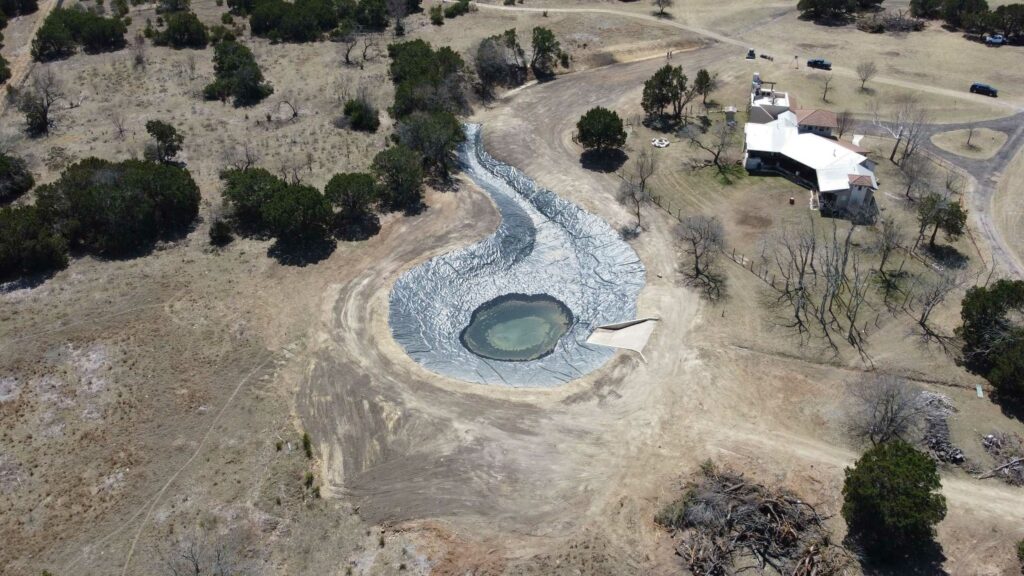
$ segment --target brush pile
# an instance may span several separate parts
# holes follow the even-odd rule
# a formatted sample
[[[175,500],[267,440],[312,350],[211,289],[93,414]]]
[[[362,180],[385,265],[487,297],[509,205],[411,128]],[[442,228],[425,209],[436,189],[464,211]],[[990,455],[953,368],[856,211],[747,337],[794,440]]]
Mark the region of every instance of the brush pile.
[[[655,520],[660,524],[671,530],[676,537],[676,551],[693,574],[700,576],[724,576],[751,571],[758,574],[805,576],[828,576],[842,573],[849,560],[846,550],[831,543],[831,537],[815,508],[790,491],[769,487],[746,480],[743,475],[727,470],[719,470],[707,462],[685,496],[666,507]]]

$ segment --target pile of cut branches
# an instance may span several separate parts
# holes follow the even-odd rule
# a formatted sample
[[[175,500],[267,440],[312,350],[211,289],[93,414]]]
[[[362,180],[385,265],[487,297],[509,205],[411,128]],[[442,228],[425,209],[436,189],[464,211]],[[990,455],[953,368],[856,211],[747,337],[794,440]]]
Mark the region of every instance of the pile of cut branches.
[[[997,462],[997,467],[987,473],[983,474],[978,478],[998,477],[1005,482],[1015,486],[1024,486],[1024,441],[1018,434],[997,432],[983,437],[982,444],[985,449]]]
[[[673,532],[677,539],[676,551],[693,574],[701,576],[724,576],[751,571],[755,573],[802,576],[825,576],[842,574],[850,559],[844,548],[833,544],[829,533],[815,508],[790,491],[766,486],[746,480],[743,475],[729,470],[719,470],[709,462],[702,466],[700,475],[690,486],[685,496],[669,505],[657,516],[656,521]]]

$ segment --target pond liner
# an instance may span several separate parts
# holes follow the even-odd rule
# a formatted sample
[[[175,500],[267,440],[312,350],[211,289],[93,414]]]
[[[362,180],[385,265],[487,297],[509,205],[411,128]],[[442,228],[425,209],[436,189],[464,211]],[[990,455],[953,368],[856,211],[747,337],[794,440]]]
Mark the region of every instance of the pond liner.
[[[516,387],[553,387],[596,370],[614,355],[613,349],[585,344],[595,327],[635,319],[637,298],[645,283],[645,270],[634,250],[605,221],[535,183],[516,168],[492,158],[483,148],[481,126],[466,124],[466,140],[457,150],[462,171],[493,199],[502,220],[494,234],[475,244],[433,258],[399,276],[389,298],[389,324],[394,338],[414,361],[437,374],[465,381]],[[465,348],[459,338],[479,305],[507,294],[548,295],[564,303],[572,313],[573,323],[550,354],[532,361],[497,361],[478,356]]]

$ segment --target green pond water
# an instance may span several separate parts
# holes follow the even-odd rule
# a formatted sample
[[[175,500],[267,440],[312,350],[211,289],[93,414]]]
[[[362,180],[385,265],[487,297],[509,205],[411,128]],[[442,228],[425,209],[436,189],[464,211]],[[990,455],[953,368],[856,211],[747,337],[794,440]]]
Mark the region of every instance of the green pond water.
[[[572,313],[561,301],[546,295],[509,294],[494,299],[483,304],[474,311],[469,324],[460,335],[461,342],[468,350],[481,357],[503,361],[526,361],[538,359],[551,353],[559,340],[568,330],[573,321]]]

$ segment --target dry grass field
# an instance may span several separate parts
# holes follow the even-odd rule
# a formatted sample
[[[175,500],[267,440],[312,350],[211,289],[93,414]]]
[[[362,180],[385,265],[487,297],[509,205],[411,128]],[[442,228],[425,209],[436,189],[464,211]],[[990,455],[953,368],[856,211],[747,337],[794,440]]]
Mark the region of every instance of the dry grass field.
[[[706,458],[732,465],[757,480],[792,487],[826,514],[838,540],[845,532],[839,511],[844,470],[864,448],[849,436],[851,392],[871,369],[905,377],[924,389],[946,395],[958,410],[950,419],[952,439],[983,470],[994,465],[979,436],[996,431],[1024,433],[1024,424],[974,392],[984,381],[965,372],[942,346],[923,338],[910,318],[889,314],[876,297],[866,361],[849,347],[835,354],[814,342],[803,345],[778,323],[765,282],[748,269],[722,257],[728,297],[718,304],[705,301],[681,279],[677,216],[708,214],[721,218],[730,247],[753,261],[781,229],[832,225],[808,209],[808,192],[783,179],[741,175],[731,184],[690,163],[701,154],[678,140],[656,153],[660,167],[652,183],[665,208],[644,208],[644,233],[632,243],[648,271],[638,313],[661,319],[642,360],[622,351],[602,369],[554,390],[514,390],[450,380],[415,364],[392,338],[387,323],[387,295],[399,274],[435,255],[475,242],[494,231],[499,218],[487,196],[463,179],[455,191],[427,193],[428,210],[418,216],[387,215],[380,234],[364,242],[343,242],[318,264],[288,267],[268,256],[270,241],[241,238],[221,250],[207,244],[209,221],[223,210],[218,173],[243,146],[257,151],[260,165],[322,187],[334,173],[365,169],[394,126],[386,113],[376,135],[335,128],[344,99],[362,93],[383,110],[392,100],[384,35],[360,66],[345,66],[337,43],[279,44],[245,36],[275,94],[249,109],[201,100],[198,93],[213,77],[212,51],[147,47],[145,67],[133,67],[129,52],[76,56],[50,65],[62,79],[68,101],[48,138],[28,139],[19,113],[9,107],[0,116],[0,132],[43,184],[76,159],[142,157],[147,119],[168,120],[185,135],[182,157],[204,196],[199,222],[186,237],[134,259],[79,258],[51,278],[0,289],[0,574],[165,574],[164,558],[184,541],[226,546],[244,574],[682,574],[669,538],[652,520]],[[437,28],[422,14],[407,18],[407,37],[451,46],[468,57],[481,38],[511,28],[551,27],[572,57],[571,69],[554,81],[525,87],[473,111],[491,153],[619,228],[632,220],[615,198],[620,176],[584,169],[572,137],[579,114],[598,104],[636,118],[642,82],[665,63],[665,51],[691,75],[702,66],[720,75],[714,102],[743,107],[754,70],[794,94],[801,105],[850,110],[868,124],[873,107],[913,94],[936,125],[1006,118],[1024,105],[1022,48],[988,49],[936,26],[905,36],[874,35],[799,21],[793,3],[676,1],[672,19],[658,20],[647,2],[529,0],[513,7],[485,6]],[[937,529],[947,574],[1009,574],[1018,570],[1011,545],[1024,537],[1024,491],[942,464],[949,514]],[[1020,188],[1024,159],[1019,151],[995,182],[966,176],[965,202],[992,183],[991,217],[1012,254],[1024,245]],[[958,273],[971,280],[1005,268],[972,211],[972,233],[948,244],[964,258]],[[895,165],[881,161],[879,207],[903,224],[906,243],[916,237],[916,220]],[[990,129],[976,132],[978,150],[960,150],[960,127],[937,134],[935,145],[971,159],[999,158],[1015,140]],[[4,57],[23,64],[38,15],[14,19],[5,30]],[[837,66],[828,102],[820,101],[822,73],[793,66],[793,55],[830,58]],[[936,329],[952,335],[965,282],[932,316]],[[851,70],[863,59],[877,60],[880,75],[862,92]],[[879,230],[864,225],[853,236],[870,263]],[[971,80],[997,82],[1002,96],[995,100],[966,93]],[[210,25],[226,10],[210,0],[195,0],[193,10]],[[153,5],[133,6],[130,37],[156,15]],[[647,146],[655,132],[632,125],[627,154]],[[904,256],[905,270],[926,275],[934,262]],[[776,56],[774,62],[743,60],[746,45]],[[868,137],[873,156],[885,158],[892,141]],[[941,163],[931,175],[933,187],[942,187],[948,166]],[[124,115],[128,134],[119,139],[111,117]],[[313,458],[303,454],[302,434],[312,437]]]

